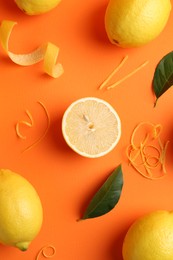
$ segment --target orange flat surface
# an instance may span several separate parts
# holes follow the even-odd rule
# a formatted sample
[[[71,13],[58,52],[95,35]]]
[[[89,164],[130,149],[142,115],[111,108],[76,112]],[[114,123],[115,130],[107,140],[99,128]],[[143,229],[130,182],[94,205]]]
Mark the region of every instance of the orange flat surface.
[[[58,61],[62,63],[65,72],[59,79],[53,79],[43,73],[42,62],[30,67],[23,67],[16,65],[11,61],[0,46],[0,120],[1,124],[0,133],[1,150],[0,155],[0,166],[17,172],[29,180],[36,189],[42,201],[44,212],[44,220],[42,228],[39,234],[26,252],[21,252],[17,249],[0,244],[0,260],[34,260],[41,247],[48,244],[53,245],[57,251],[53,259],[68,260],[122,260],[121,251],[124,236],[130,224],[138,217],[153,210],[161,209],[172,210],[173,192],[173,121],[172,110],[173,90],[171,89],[160,98],[156,107],[152,107],[155,99],[151,85],[154,71],[157,64],[164,55],[173,50],[173,35],[172,31],[173,17],[172,12],[166,27],[159,37],[147,45],[136,49],[121,49],[108,42],[104,27],[104,15],[108,0],[67,1],[63,0],[56,8],[47,14],[31,17],[24,14],[18,9],[13,0],[0,0],[0,18],[17,22],[10,39],[10,50],[16,53],[28,53],[43,43],[49,41],[59,46],[60,50]],[[116,110],[121,118],[122,126],[122,134],[121,139],[116,148],[106,156],[95,159],[88,159],[76,154],[66,144],[62,136],[61,127],[61,119],[66,108],[75,100],[87,96],[99,97],[109,102]],[[166,158],[167,175],[164,179],[152,181],[142,177],[127,163],[126,148],[129,143],[131,134],[135,126],[142,121],[146,121],[163,124],[162,137],[164,141],[170,140]],[[120,163],[122,165],[124,180],[124,185],[120,201],[112,211],[101,217],[78,222],[91,198],[109,175]],[[115,88],[109,91],[99,91],[98,87],[119,63],[126,54],[130,57],[124,66],[116,75],[112,81],[115,81],[126,75],[148,59],[149,64],[134,75]],[[35,126],[31,129],[24,126],[21,131],[27,136],[26,141],[16,137],[15,125],[18,120],[29,120],[24,112],[27,108],[34,118]],[[46,116],[38,101],[43,102],[49,113],[51,125],[45,138],[37,145],[28,151],[21,153],[24,149],[42,135],[46,127]]]

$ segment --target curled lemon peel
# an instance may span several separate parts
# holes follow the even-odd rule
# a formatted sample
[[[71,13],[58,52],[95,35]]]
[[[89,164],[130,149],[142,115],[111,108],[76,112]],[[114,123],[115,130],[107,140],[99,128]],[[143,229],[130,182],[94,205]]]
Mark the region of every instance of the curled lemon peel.
[[[1,23],[0,28],[0,40],[3,48],[11,60],[15,63],[22,66],[29,66],[37,63],[43,60],[44,62],[44,71],[50,76],[54,78],[57,78],[63,74],[64,70],[63,71],[63,66],[59,63],[57,63],[57,60],[59,52],[59,48],[55,45],[49,42],[41,45],[37,49],[30,53],[24,54],[16,54],[10,51],[9,50],[9,42],[10,36],[14,26],[17,24],[16,22],[7,20],[3,20]]]
[[[39,259],[41,255],[45,257],[46,258],[53,258],[51,257],[55,256],[56,252],[56,248],[55,247],[51,245],[46,245],[48,246],[43,246],[39,251],[37,255],[35,260],[39,260]],[[46,253],[46,252],[49,248],[50,249],[52,250],[51,254]]]
[[[132,165],[134,169],[144,177],[153,180],[159,179],[164,177],[167,172],[166,169],[165,165],[165,161],[166,153],[169,141],[166,142],[165,145],[162,143],[160,136],[162,129],[162,125],[159,124],[155,125],[149,122],[142,122],[136,126],[132,133],[130,141],[130,145],[127,148],[127,157],[129,161],[130,165]],[[137,133],[142,126],[147,126],[151,127],[150,131],[146,134],[145,138],[137,145],[134,140],[136,137]],[[161,173],[158,174],[158,169],[156,169],[160,166]],[[156,170],[157,174],[155,176],[154,170]]]

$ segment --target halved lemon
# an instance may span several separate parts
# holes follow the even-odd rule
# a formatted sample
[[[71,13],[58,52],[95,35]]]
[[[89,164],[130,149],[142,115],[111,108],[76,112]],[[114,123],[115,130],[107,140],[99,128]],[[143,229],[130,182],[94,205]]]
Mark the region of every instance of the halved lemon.
[[[119,117],[117,113],[111,105],[105,101],[101,99],[93,97],[87,97],[85,98],[79,99],[74,102],[68,107],[63,116],[62,123],[62,132],[65,140],[68,145],[77,153],[83,156],[91,158],[96,158],[105,155],[111,151],[117,144],[120,138],[121,134],[121,122]]]

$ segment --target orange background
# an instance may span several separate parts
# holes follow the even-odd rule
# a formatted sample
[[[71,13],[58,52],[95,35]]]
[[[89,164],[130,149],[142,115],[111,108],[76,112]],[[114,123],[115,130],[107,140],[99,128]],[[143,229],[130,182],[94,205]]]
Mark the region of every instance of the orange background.
[[[65,72],[60,78],[55,79],[43,74],[43,62],[29,67],[23,67],[16,65],[11,61],[0,46],[0,112],[0,120],[1,124],[0,133],[0,162],[1,168],[7,168],[19,173],[30,181],[36,189],[42,201],[44,212],[44,220],[42,228],[39,234],[26,252],[21,252],[17,249],[11,247],[0,245],[0,260],[34,260],[41,247],[48,244],[55,246],[57,252],[53,259],[70,260],[122,260],[121,251],[123,239],[131,223],[138,217],[153,210],[162,209],[171,210],[173,206],[173,147],[172,143],[173,133],[173,121],[172,108],[173,92],[171,88],[159,100],[157,106],[153,108],[155,98],[151,86],[154,71],[158,62],[164,55],[173,50],[173,12],[166,27],[159,37],[145,46],[133,49],[122,49],[113,45],[108,41],[104,27],[104,15],[108,0],[67,1],[63,0],[55,9],[46,14],[38,16],[27,16],[18,9],[13,0],[0,0],[0,19],[12,20],[18,23],[14,28],[10,40],[10,50],[16,53],[28,53],[43,43],[49,41],[59,46],[60,50],[58,61],[62,63]],[[74,152],[66,145],[61,132],[61,119],[66,108],[75,100],[86,96],[93,96],[101,98],[109,102],[116,110],[121,118],[122,126],[122,137],[116,148],[106,156],[95,159],[84,158]],[[149,121],[153,123],[161,123],[163,127],[162,139],[170,141],[166,159],[167,175],[164,179],[153,181],[143,178],[129,166],[125,151],[134,127],[142,121]],[[101,217],[78,222],[91,198],[109,175],[120,163],[122,165],[124,180],[124,185],[120,201],[112,211]],[[111,91],[99,91],[98,87],[117,65],[126,54],[130,57],[124,66],[116,75],[112,81],[116,81],[130,72],[148,59],[149,64],[133,76]],[[34,119],[35,126],[31,129],[26,127],[22,127],[22,133],[28,137],[25,141],[16,137],[15,125],[18,120],[29,120],[24,112],[28,108]],[[24,149],[42,135],[46,127],[46,119],[45,114],[38,101],[43,102],[49,113],[51,125],[48,134],[39,144],[23,154]]]

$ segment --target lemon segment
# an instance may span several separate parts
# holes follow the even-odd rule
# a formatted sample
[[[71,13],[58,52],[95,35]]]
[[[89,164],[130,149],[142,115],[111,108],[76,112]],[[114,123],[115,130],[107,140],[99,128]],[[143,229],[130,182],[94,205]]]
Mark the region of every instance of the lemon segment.
[[[124,260],[172,260],[173,258],[173,212],[164,211],[163,209],[159,211],[155,211],[145,215],[135,221],[128,230],[123,243],[123,247],[122,251]]]
[[[1,169],[0,172],[0,243],[7,245],[16,247],[23,251],[27,250],[30,243],[36,237],[40,230],[42,225],[43,217],[43,211],[41,202],[39,197],[36,191],[32,185],[24,178],[18,174],[6,169]]]
[[[22,66],[29,66],[37,63],[43,60],[44,60],[44,71],[49,75],[54,78],[56,78],[60,77],[63,73],[64,72],[63,67],[60,63],[57,63],[57,60],[59,52],[59,48],[55,45],[51,43],[47,43],[42,45],[32,52],[27,54],[16,54],[10,51],[9,50],[9,41],[11,33],[13,29],[13,28],[17,23],[13,21],[3,20],[0,26],[0,41],[2,45],[3,48],[11,60],[15,63]]]
[[[120,119],[117,113],[111,105],[104,100],[92,97],[87,97],[78,100],[74,102],[68,107],[63,116],[62,123],[62,130],[64,138],[67,143],[74,151],[83,156],[91,158],[94,158],[102,156],[110,152],[117,144],[120,138],[121,134],[121,124]]]
[[[48,12],[49,11],[56,7],[60,2],[62,0],[15,0],[16,3],[19,8],[24,12],[29,15],[36,15]]]
[[[162,32],[166,25],[170,14],[171,8],[171,4],[170,0],[110,0],[107,7],[105,15],[105,26],[106,32],[111,43],[115,44],[121,47],[136,47],[141,46],[148,43],[154,39]]]

